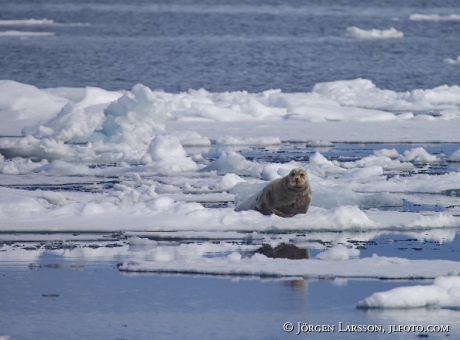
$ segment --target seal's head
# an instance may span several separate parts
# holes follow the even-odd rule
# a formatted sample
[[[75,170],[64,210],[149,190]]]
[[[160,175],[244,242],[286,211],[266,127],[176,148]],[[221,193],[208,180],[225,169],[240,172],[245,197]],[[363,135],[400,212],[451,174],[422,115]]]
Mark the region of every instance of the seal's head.
[[[290,172],[288,176],[289,180],[289,186],[292,188],[304,188],[308,180],[307,174],[305,170],[299,168],[295,168],[290,171]]]

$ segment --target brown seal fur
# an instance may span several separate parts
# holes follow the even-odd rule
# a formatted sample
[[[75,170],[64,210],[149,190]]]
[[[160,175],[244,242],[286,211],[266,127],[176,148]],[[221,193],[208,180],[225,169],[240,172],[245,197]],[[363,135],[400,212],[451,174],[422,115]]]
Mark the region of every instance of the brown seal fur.
[[[312,198],[312,194],[310,188],[306,171],[300,168],[296,168],[291,170],[287,176],[273,180],[260,192],[255,196],[251,196],[238,206],[234,211],[249,210],[255,210],[260,212],[265,215],[275,214],[282,217],[291,217],[297,214],[306,213],[310,205]]]

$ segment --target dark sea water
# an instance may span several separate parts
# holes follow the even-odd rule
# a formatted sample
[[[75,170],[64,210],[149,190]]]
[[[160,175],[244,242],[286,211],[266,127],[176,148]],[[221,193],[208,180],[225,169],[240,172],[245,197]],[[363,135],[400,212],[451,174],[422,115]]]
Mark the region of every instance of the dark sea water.
[[[460,21],[409,21],[410,14],[460,15],[460,2],[455,0],[379,0],[363,1],[339,0],[234,1],[226,0],[119,1],[73,0],[1,0],[0,20],[53,19],[55,25],[0,25],[0,79],[10,79],[42,88],[64,86],[80,87],[95,86],[107,89],[129,89],[137,83],[172,92],[203,88],[213,92],[242,90],[257,92],[277,87],[286,92],[307,92],[318,82],[360,78],[370,79],[380,88],[401,91],[459,84],[460,66],[443,63],[446,58],[456,59],[460,54]],[[346,27],[355,26],[366,30],[395,28],[405,34],[403,39],[360,40],[346,37]],[[1,36],[1,32],[10,31],[53,32],[54,36],[32,37],[25,38]]]

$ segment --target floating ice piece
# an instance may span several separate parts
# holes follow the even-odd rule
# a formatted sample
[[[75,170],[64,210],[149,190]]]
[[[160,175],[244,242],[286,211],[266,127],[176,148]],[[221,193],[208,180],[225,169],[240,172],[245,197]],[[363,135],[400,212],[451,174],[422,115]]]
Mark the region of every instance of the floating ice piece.
[[[347,32],[346,36],[351,38],[362,39],[377,39],[398,38],[403,38],[404,34],[393,27],[389,28],[391,29],[383,30],[374,29],[368,30],[364,30],[354,26],[352,27],[347,27]]]
[[[447,15],[443,16],[438,14],[427,14],[429,15],[423,14],[413,14],[409,16],[409,19],[413,21],[460,21],[460,15],[454,14]]]
[[[386,121],[395,120],[396,116],[392,113],[373,110],[366,110],[355,107],[346,107],[338,105],[336,101],[332,100],[313,91],[312,93],[301,93],[287,94],[278,92],[274,92],[269,95],[269,104],[278,107],[285,107],[288,113],[284,116],[285,120],[297,120],[310,122],[344,121],[367,122]]]
[[[205,172],[215,171],[219,174],[233,173],[242,174],[246,174],[251,173],[251,171],[255,166],[256,164],[252,162],[245,159],[245,157],[233,151],[226,152],[222,152],[219,158],[215,161],[200,171]]]
[[[383,148],[385,149],[376,150],[374,151],[374,155],[377,156],[383,156],[388,157],[392,159],[395,159],[399,157],[400,156],[397,150],[394,148],[390,150],[391,149],[387,149]]]
[[[135,236],[132,236],[128,238],[128,241],[130,245],[157,245],[157,242],[153,240],[147,238],[143,238]]]
[[[458,105],[460,105],[460,86],[450,86],[445,85],[430,89],[424,90],[420,89],[409,92],[396,92],[389,90],[383,90],[376,87],[370,80],[364,79],[355,79],[353,80],[348,80],[318,83],[313,87],[313,92],[321,95],[338,103],[343,106],[359,107],[380,110],[403,111],[427,111],[435,109],[453,109],[458,110]]]
[[[246,182],[239,183],[230,189],[229,193],[236,195],[234,200],[235,206],[237,206],[242,202],[248,198],[250,196],[262,190],[268,183],[269,182],[264,181],[262,182],[254,182],[250,183]]]
[[[410,170],[414,168],[414,164],[406,162],[401,162],[398,160],[392,160],[391,158],[384,156],[376,156],[372,155],[363,158],[354,162],[346,162],[342,164],[343,167],[348,168],[353,168],[357,167],[361,168],[365,168],[373,166],[379,166],[386,170]]]
[[[454,65],[460,64],[460,56],[458,56],[457,59],[453,59],[449,58],[444,59],[444,62],[449,64]]]
[[[310,159],[308,170],[317,176],[322,177],[333,176],[340,175],[346,172],[346,170],[341,168],[333,163],[333,162],[326,159],[322,154],[316,152]]]
[[[195,257],[187,260],[180,259],[170,256],[161,260],[150,261],[130,260],[125,260],[119,268],[121,271],[136,272],[161,272],[218,275],[243,275],[266,276],[301,276],[309,278],[331,277],[348,278],[384,278],[391,279],[432,278],[443,275],[456,270],[460,270],[460,263],[454,261],[438,260],[411,260],[400,258],[380,257],[375,255],[369,258],[344,260],[340,261],[311,259],[305,260],[273,259],[257,253],[250,258],[237,258],[237,256],[216,258]]]
[[[57,175],[89,175],[91,172],[89,168],[85,165],[79,164],[73,164],[60,160],[56,160],[48,164],[43,165],[34,169],[33,172],[38,173],[46,173],[50,175],[52,174]]]
[[[198,133],[194,131],[173,131],[168,133],[168,135],[172,136],[177,137],[182,145],[183,146],[208,146],[212,143],[211,142],[207,137],[203,137]]]
[[[249,233],[231,232],[223,232],[217,231],[211,232],[189,231],[177,232],[125,232],[124,236],[132,238],[133,237],[153,239],[166,240],[234,240],[257,241],[261,241],[265,238],[263,235],[256,232]]]
[[[328,141],[318,140],[314,141],[308,141],[306,144],[307,146],[312,147],[333,147],[334,145],[334,144]]]
[[[312,206],[330,209],[345,205],[355,205],[363,208],[390,207],[403,206],[403,202],[401,198],[396,197],[390,193],[381,192],[374,194],[362,194],[354,192],[349,185],[340,184],[323,181],[310,181],[310,183],[313,194]]]
[[[360,252],[359,249],[349,248],[343,245],[337,245],[320,253],[315,257],[320,260],[337,261],[341,261],[350,259],[350,257],[359,257]]]
[[[398,287],[385,292],[381,292],[375,293],[356,304],[358,308],[414,308],[427,307],[450,308],[460,308],[460,277],[456,276],[442,276],[436,278],[432,285],[421,285],[406,287]]]
[[[132,89],[117,100],[108,106],[104,113],[106,118],[102,125],[102,132],[108,136],[111,136],[125,132],[151,135],[159,131],[164,131],[164,124],[170,117],[170,102],[153,92],[147,87],[141,84],[137,84]]]
[[[449,161],[456,162],[460,162],[460,149],[456,151],[448,158]]]
[[[243,182],[247,182],[244,179],[237,175],[232,173],[229,173],[225,175],[215,184],[214,189],[216,190],[223,191],[227,191],[229,190],[239,183]]]
[[[400,156],[400,160],[407,162],[426,163],[437,162],[441,161],[439,157],[434,155],[430,155],[426,150],[421,147],[417,148],[413,148],[409,151],[410,150],[406,150],[403,155],[404,156]]]
[[[83,98],[79,101],[75,103],[70,103],[65,106],[57,116],[42,124],[41,123],[30,127],[26,127],[23,131],[23,135],[32,135],[39,138],[51,137],[57,141],[87,141],[96,129],[100,127],[105,118],[104,109],[108,106],[110,102],[117,100],[122,93],[106,91],[99,88],[87,87]]]
[[[186,153],[177,137],[165,135],[157,135],[151,141],[147,150],[142,158],[142,162],[153,168],[157,171],[166,172],[173,171],[171,172],[192,171],[197,170],[197,165]]]
[[[30,18],[32,19],[16,20],[0,20],[0,26],[20,25],[51,25],[55,24],[54,20],[44,19],[36,19]]]
[[[373,166],[369,166],[362,168],[356,168],[347,170],[343,175],[343,179],[353,180],[361,182],[361,183],[368,182],[382,175],[383,174],[383,170],[381,166],[371,165]]]
[[[459,190],[460,186],[460,173],[456,172],[452,172],[446,174],[434,176],[425,174],[421,174],[408,177],[395,176],[386,181],[377,181],[367,184],[352,183],[352,189],[357,192],[393,192],[430,193],[435,193],[448,194],[451,192]]]
[[[250,138],[241,138],[229,136],[223,136],[225,137],[220,137],[216,139],[217,144],[224,145],[259,145],[263,146],[268,145],[277,145],[281,144],[281,140],[277,137],[270,137],[254,138],[248,137]]]
[[[12,30],[8,31],[1,31],[0,33],[0,37],[38,37],[53,36],[56,34],[53,32],[39,32],[23,31]]]
[[[269,181],[288,175],[291,170],[295,168],[303,168],[303,166],[299,163],[292,161],[291,162],[282,164],[280,163],[270,163],[265,165],[262,170],[261,175],[262,179]]]
[[[404,226],[409,228],[418,227],[434,227],[432,228],[441,227],[453,227],[458,224],[454,217],[450,214],[438,213],[438,214],[427,216],[421,215],[414,220],[407,222]]]
[[[41,120],[49,119],[55,116],[69,101],[66,99],[46,92],[31,85],[24,84],[9,80],[0,80],[0,117],[2,121],[0,128],[0,134],[5,136],[12,135],[20,135],[20,131],[25,125],[34,124]]]
[[[51,19],[38,19],[30,18],[32,19],[14,20],[0,20],[0,26],[51,26],[55,25],[62,26],[90,26],[89,24],[75,23],[68,24],[58,23]]]
[[[46,160],[39,163],[35,163],[28,159],[23,158],[19,157],[16,157],[12,159],[5,162],[0,162],[0,167],[1,171],[0,172],[5,175],[22,175],[27,174],[39,167],[48,163]]]

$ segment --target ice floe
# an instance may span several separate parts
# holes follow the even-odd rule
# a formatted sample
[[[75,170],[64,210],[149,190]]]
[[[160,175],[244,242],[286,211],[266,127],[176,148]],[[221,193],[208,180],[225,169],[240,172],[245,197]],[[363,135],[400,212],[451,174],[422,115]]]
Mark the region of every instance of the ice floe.
[[[61,26],[65,25],[74,26],[89,26],[89,24],[75,23],[66,24],[62,23],[59,23],[51,19],[36,19],[32,18],[30,19],[4,20],[0,20],[0,26],[54,26]]]
[[[409,15],[409,19],[413,21],[460,21],[460,15],[454,14],[447,15],[431,14],[416,14]]]
[[[40,90],[32,86],[9,81],[1,81],[0,115],[7,123],[0,128],[0,133],[24,136],[18,139],[1,139],[0,152],[8,157],[17,156],[53,160],[96,162],[140,162],[150,142],[155,135],[166,132],[178,138],[183,146],[210,146],[212,138],[221,146],[239,145],[279,145],[282,140],[314,141],[331,135],[338,140],[365,138],[372,140],[377,136],[392,141],[415,137],[406,135],[412,131],[418,131],[417,136],[427,142],[440,137],[433,134],[433,123],[445,132],[441,137],[446,141],[454,138],[453,125],[445,121],[459,118],[459,86],[441,86],[433,89],[398,92],[378,89],[371,81],[363,79],[316,84],[310,93],[283,93],[279,90],[271,90],[254,94],[243,92],[211,93],[204,90],[175,94],[152,90],[140,84],[136,85],[129,91],[110,91],[89,87],[84,89],[60,88]],[[385,122],[387,134],[375,134],[377,122]],[[244,129],[236,128],[240,122],[252,122]],[[407,111],[398,114],[389,111]],[[431,110],[437,111],[436,115],[430,114]],[[341,122],[339,126],[329,122]],[[218,131],[227,131],[224,136]]]
[[[453,59],[449,58],[444,59],[444,62],[448,64],[455,65],[456,65],[460,64],[460,56],[458,56],[457,59]]]
[[[448,161],[456,162],[460,162],[460,149],[456,151],[448,158],[450,160]]]
[[[443,276],[437,277],[431,285],[421,285],[405,287],[400,287],[384,292],[375,293],[357,304],[357,308],[418,308],[422,307],[437,308],[460,308],[460,277],[456,276]]]
[[[399,38],[403,38],[404,34],[393,27],[389,29],[385,30],[380,30],[376,29],[366,30],[358,28],[359,27],[347,27],[347,36],[351,38],[362,39],[378,39]]]
[[[223,136],[225,137],[220,137],[216,140],[217,144],[224,145],[259,145],[263,146],[272,145],[277,145],[281,144],[281,140],[277,137],[255,138],[240,138],[229,136]]]
[[[8,31],[0,31],[0,37],[38,37],[53,36],[56,34],[53,32],[42,32],[24,31],[10,30]]]
[[[276,276],[298,276],[306,278],[378,278],[395,279],[434,278],[442,275],[446,275],[450,272],[459,270],[460,264],[454,261],[440,260],[410,260],[402,258],[373,256],[369,258],[357,259],[346,259],[338,260],[334,255],[332,260],[326,259],[291,260],[285,259],[273,259],[257,253],[250,257],[243,257],[238,253],[232,253],[225,257],[213,258],[208,258],[200,256],[193,256],[186,258],[179,256],[171,251],[166,254],[158,253],[152,261],[136,260],[125,260],[119,268],[121,271],[134,272],[151,272],[226,275]]]

